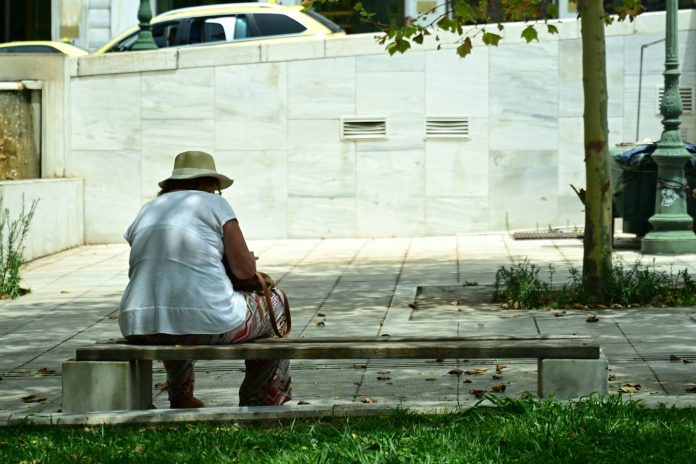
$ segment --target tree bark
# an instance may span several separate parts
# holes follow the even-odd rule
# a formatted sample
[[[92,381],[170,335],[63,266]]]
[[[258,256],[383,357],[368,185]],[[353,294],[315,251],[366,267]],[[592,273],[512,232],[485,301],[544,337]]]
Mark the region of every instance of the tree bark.
[[[605,13],[602,0],[579,0],[578,4],[581,20],[584,103],[584,133],[586,180],[584,251],[583,260],[583,279],[586,292],[599,297],[603,296],[604,285],[611,268],[612,242],[612,191],[610,183],[610,174],[608,136],[606,63],[604,21]]]

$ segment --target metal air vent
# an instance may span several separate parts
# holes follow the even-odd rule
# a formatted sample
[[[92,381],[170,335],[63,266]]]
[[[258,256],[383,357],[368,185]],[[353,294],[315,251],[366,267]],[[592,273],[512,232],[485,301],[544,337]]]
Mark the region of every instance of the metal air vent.
[[[341,117],[341,139],[353,140],[360,139],[386,139],[387,130],[385,117]]]
[[[425,134],[426,138],[467,138],[469,135],[469,120],[467,116],[434,117],[426,116],[425,123]]]
[[[690,114],[694,112],[694,87],[679,87],[679,93],[681,97],[682,105],[682,110],[684,114]],[[660,114],[660,108],[662,101],[664,93],[664,87],[659,87],[658,89],[657,110],[657,114]]]

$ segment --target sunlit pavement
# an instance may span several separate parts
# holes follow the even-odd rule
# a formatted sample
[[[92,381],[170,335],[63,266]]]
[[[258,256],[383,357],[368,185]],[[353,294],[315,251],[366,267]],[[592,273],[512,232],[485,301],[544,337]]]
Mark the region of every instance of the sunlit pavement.
[[[696,395],[687,391],[696,385],[696,308],[643,308],[615,310],[514,311],[495,308],[488,304],[471,306],[460,300],[416,303],[417,287],[466,285],[478,289],[493,284],[496,270],[527,258],[547,276],[549,263],[554,269],[553,282],[564,283],[570,267],[581,268],[582,242],[576,239],[540,240],[514,240],[507,234],[413,238],[250,241],[260,269],[272,275],[291,298],[295,337],[342,336],[415,336],[572,334],[593,336],[609,359],[610,392],[629,391],[650,404],[692,405]],[[43,422],[55,422],[61,407],[61,362],[73,357],[77,346],[120,336],[116,318],[120,296],[128,281],[128,246],[122,244],[80,247],[27,263],[21,275],[31,293],[18,299],[0,301],[0,423],[30,417]],[[477,393],[489,391],[494,384],[506,386],[503,395],[515,396],[536,390],[536,360],[418,360],[322,360],[293,362],[294,399],[285,409],[268,409],[263,417],[360,413],[369,413],[400,405],[421,410],[466,407],[478,402]],[[203,418],[229,419],[259,412],[236,407],[244,362],[201,361],[197,365],[196,395],[210,406],[205,411],[176,413],[179,420]],[[638,259],[670,272],[685,269],[696,275],[696,256],[643,257],[635,250],[619,250],[614,254],[629,266]],[[165,381],[161,365],[156,365],[153,386],[157,411],[148,413],[153,420],[175,420],[168,409],[167,393],[159,388]],[[450,374],[456,368],[481,374]],[[586,322],[591,313],[597,316],[598,322]],[[506,366],[496,373],[496,364]]]

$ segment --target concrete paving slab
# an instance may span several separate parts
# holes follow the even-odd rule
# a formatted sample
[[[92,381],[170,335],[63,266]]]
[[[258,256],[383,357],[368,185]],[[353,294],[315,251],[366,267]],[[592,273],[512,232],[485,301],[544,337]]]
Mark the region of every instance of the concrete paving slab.
[[[589,312],[568,310],[559,318],[551,311],[502,311],[495,307],[449,306],[415,312],[412,307],[418,286],[462,285],[466,280],[492,284],[497,270],[528,258],[542,269],[552,263],[556,269],[555,283],[563,279],[569,266],[581,268],[582,244],[579,240],[514,240],[505,234],[417,238],[322,240],[250,240],[250,245],[261,257],[258,267],[268,270],[288,293],[295,312],[295,336],[358,336],[388,334],[392,336],[445,335],[534,335],[539,333],[591,335],[600,343],[609,360],[610,392],[617,392],[627,383],[642,385],[635,395],[655,405],[661,401],[682,406],[696,403],[684,389],[696,380],[693,364],[668,361],[671,354],[696,362],[696,308],[651,308],[593,311],[600,321],[591,325],[585,321]],[[118,245],[80,247],[30,262],[23,269],[23,279],[34,291],[14,301],[0,301],[0,372],[6,372],[0,382],[0,418],[20,419],[30,413],[46,422],[78,423],[213,420],[233,417],[247,419],[370,413],[381,413],[399,405],[436,409],[475,404],[478,400],[470,390],[490,390],[496,382],[506,386],[502,395],[517,395],[525,391],[536,391],[536,360],[446,360],[440,364],[430,360],[306,360],[292,362],[296,397],[311,404],[253,411],[235,407],[243,362],[197,364],[197,393],[213,407],[193,412],[168,411],[167,393],[153,387],[157,412],[71,416],[56,414],[60,403],[60,365],[79,345],[107,338],[120,338],[117,321],[107,316],[114,315],[127,280],[128,246]],[[660,257],[653,261],[659,269],[688,267],[696,271],[696,265],[690,257]],[[28,406],[17,402],[18,395],[34,388],[51,402]],[[629,249],[615,252],[628,266],[640,258],[647,264],[654,260]],[[485,375],[453,376],[447,373],[454,368],[467,369],[489,368]],[[155,363],[154,384],[165,381],[161,364]],[[360,404],[362,392],[379,401],[375,404]],[[378,380],[376,372],[389,371],[390,380]],[[499,374],[493,374],[497,362],[508,366]],[[325,326],[316,326],[319,311],[324,314]],[[56,370],[53,374],[38,375],[42,368]]]

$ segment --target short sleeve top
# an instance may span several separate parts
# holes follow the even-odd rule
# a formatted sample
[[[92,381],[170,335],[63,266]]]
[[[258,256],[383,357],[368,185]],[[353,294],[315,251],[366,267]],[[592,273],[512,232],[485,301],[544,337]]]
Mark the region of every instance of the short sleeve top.
[[[227,201],[218,195],[200,191],[182,190],[164,194],[145,204],[124,235],[131,247],[129,262],[129,283],[122,297],[120,306],[119,325],[123,336],[163,333],[170,334],[212,334],[223,333],[243,324],[246,311],[245,298],[234,290],[222,263],[224,249],[222,236],[224,223],[237,217]]]

